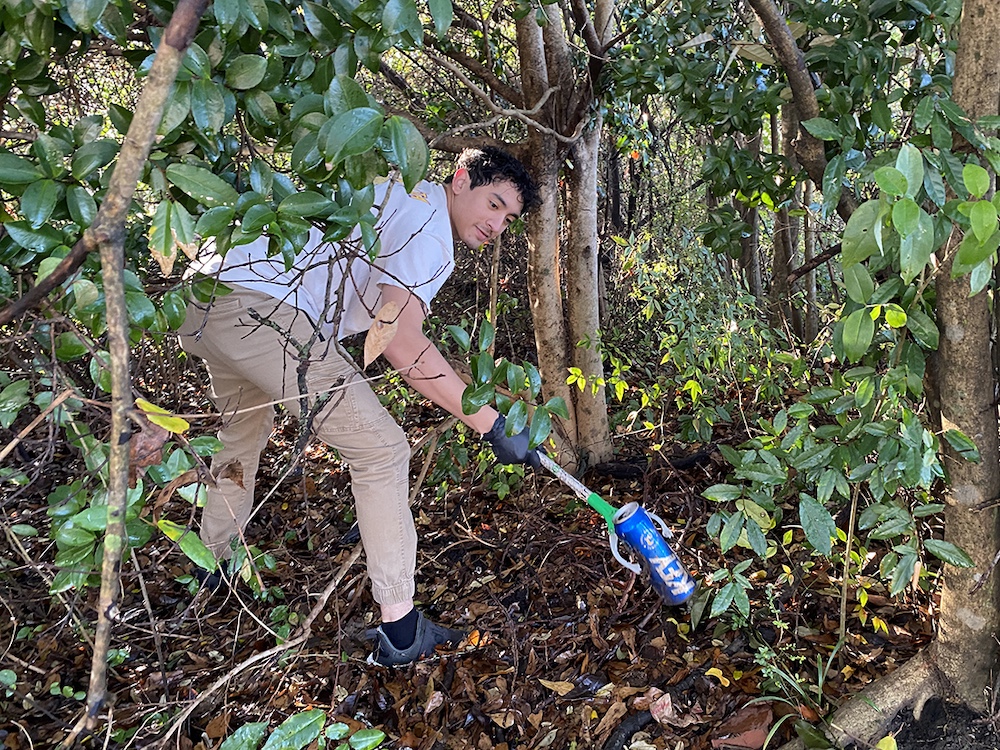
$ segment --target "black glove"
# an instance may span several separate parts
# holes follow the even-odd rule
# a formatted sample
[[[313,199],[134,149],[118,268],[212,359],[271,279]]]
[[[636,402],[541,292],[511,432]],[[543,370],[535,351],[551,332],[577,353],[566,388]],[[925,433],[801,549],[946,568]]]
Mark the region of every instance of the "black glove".
[[[483,437],[491,446],[499,462],[505,464],[525,464],[535,469],[540,468],[540,459],[537,449],[529,449],[529,431],[527,427],[519,433],[507,437],[505,429],[506,421],[504,415],[499,415],[490,430]]]

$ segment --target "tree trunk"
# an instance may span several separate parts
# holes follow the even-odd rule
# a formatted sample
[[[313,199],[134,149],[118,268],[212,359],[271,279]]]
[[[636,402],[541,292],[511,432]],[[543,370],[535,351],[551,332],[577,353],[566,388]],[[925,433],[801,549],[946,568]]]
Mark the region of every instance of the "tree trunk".
[[[982,459],[978,464],[966,461],[947,448],[949,480],[946,495],[945,526],[946,538],[965,549],[974,559],[976,567],[963,569],[945,565],[939,634],[934,646],[938,666],[959,699],[982,711],[986,706],[985,692],[992,687],[998,664],[997,634],[1000,629],[1000,577],[990,569],[1000,544],[1000,525],[996,499],[1000,494],[1000,453],[991,351],[991,299],[986,291],[969,298],[969,277],[951,278],[952,259],[961,237],[954,232],[936,280],[938,323],[941,333],[936,372],[939,378],[942,427],[959,429],[975,441]],[[995,53],[994,31],[1000,19],[1000,7],[989,0],[967,0],[963,6],[952,98],[973,118],[997,114],[1000,97],[1000,60]]]
[[[739,263],[746,288],[759,304],[763,302],[764,295],[760,261],[759,244],[760,240],[759,229],[759,213],[756,207],[747,205],[737,200],[733,200],[734,206],[743,222],[747,224],[748,229],[745,235],[740,238],[741,253]],[[762,138],[760,131],[755,137],[742,146],[752,154],[755,160],[759,155]]]
[[[567,205],[568,242],[567,265],[567,314],[572,365],[587,377],[587,388],[574,390],[577,422],[577,446],[588,466],[610,460],[612,453],[606,403],[598,305],[599,247],[597,220],[597,182],[599,150],[602,120],[598,114],[595,126],[584,133],[575,146],[573,164],[568,176],[569,198]]]
[[[814,341],[818,334],[819,320],[817,301],[817,289],[816,270],[812,269],[805,276],[806,297],[803,335],[804,341],[808,343]],[[816,233],[815,222],[810,210],[813,199],[814,186],[811,180],[807,180],[803,188],[804,220],[804,234],[803,255],[804,263],[809,264],[816,255]]]

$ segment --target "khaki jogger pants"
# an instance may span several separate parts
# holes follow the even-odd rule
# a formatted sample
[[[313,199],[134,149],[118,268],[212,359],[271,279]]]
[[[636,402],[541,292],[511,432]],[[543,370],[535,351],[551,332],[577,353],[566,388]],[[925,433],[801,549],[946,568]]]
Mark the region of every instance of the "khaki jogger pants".
[[[210,307],[192,301],[179,334],[183,349],[205,360],[211,380],[210,397],[224,420],[218,436],[225,447],[212,458],[213,474],[222,475],[215,488],[209,487],[200,532],[201,539],[219,558],[231,555],[229,543],[247,525],[254,502],[254,484],[260,456],[273,428],[273,402],[279,400],[296,416],[300,416],[299,381],[300,356],[294,343],[305,345],[315,328],[304,313],[263,293],[231,285],[233,292],[214,300]],[[330,341],[318,341],[312,346],[305,375],[306,393],[315,394],[341,385],[313,419],[313,434],[337,450],[349,466],[357,517],[375,598],[379,604],[405,603],[413,598],[417,532],[408,505],[408,474],[410,449],[404,432],[380,403],[373,391]],[[317,401],[314,395],[306,399],[310,406]]]

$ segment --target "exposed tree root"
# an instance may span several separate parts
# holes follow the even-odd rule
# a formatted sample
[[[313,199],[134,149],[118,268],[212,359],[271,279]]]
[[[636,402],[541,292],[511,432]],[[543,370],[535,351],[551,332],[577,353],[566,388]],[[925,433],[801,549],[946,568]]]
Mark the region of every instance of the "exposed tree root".
[[[934,663],[933,648],[921,652],[895,671],[878,679],[852,698],[835,712],[830,720],[827,735],[837,748],[871,748],[888,733],[888,728],[895,717],[904,710],[911,710],[918,719],[926,702],[932,697],[948,695],[946,686]],[[804,746],[800,739],[784,744],[780,750],[801,750]]]

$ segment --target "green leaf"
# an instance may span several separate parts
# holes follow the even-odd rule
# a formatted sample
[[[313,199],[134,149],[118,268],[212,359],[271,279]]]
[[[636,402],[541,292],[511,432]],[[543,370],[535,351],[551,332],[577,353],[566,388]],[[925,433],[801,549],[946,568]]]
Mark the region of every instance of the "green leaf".
[[[412,191],[416,184],[425,176],[429,163],[429,150],[423,137],[414,125],[407,119],[394,115],[386,120],[386,127],[391,147],[391,154],[387,155],[390,160],[398,166],[402,175],[405,188],[407,192]]]
[[[27,249],[39,252],[48,252],[62,244],[63,240],[62,234],[49,224],[44,225],[36,229],[32,228],[27,221],[12,221],[3,225],[10,237],[19,245]]]
[[[68,0],[67,7],[70,17],[79,30],[85,33],[89,33],[93,30],[94,26],[104,13],[108,4],[108,0]]]
[[[846,174],[846,160],[842,154],[838,154],[829,160],[823,174],[822,183],[823,203],[822,210],[825,216],[832,213],[840,199],[842,191],[844,178]]]
[[[245,54],[239,56],[232,61],[226,71],[225,82],[230,89],[245,90],[254,88],[263,80],[267,66],[266,58],[258,55]]]
[[[909,234],[916,230],[918,225],[920,209],[916,202],[911,197],[905,197],[897,201],[893,206],[891,216],[893,225],[900,234],[904,236]]]
[[[215,81],[208,79],[195,79],[191,85],[191,113],[195,124],[199,129],[213,134],[222,130],[225,123],[226,111],[225,102],[222,88]]]
[[[259,31],[266,31],[269,23],[270,15],[267,5],[263,0],[244,0],[241,6],[241,14],[248,22],[252,26]]]
[[[177,81],[170,96],[160,124],[158,128],[158,133],[164,135],[173,131],[184,123],[190,110],[191,102],[191,87],[188,81]]]
[[[924,176],[924,188],[927,194],[928,198],[940,207],[945,205],[947,195],[945,186],[940,171],[932,165],[927,165]]]
[[[386,738],[386,734],[380,730],[372,728],[367,728],[354,733],[349,740],[349,745],[352,750],[373,750],[379,746]]]
[[[33,229],[39,229],[49,220],[55,207],[62,195],[61,185],[52,180],[41,180],[29,184],[22,195],[20,207],[21,214]]]
[[[0,185],[17,185],[28,184],[42,179],[43,175],[39,167],[24,158],[5,151],[0,151]]]
[[[511,434],[518,434],[524,430],[528,424],[528,416],[527,407],[524,401],[519,400],[514,402],[506,415],[506,429]]]
[[[895,596],[902,592],[909,584],[912,578],[918,558],[915,553],[902,555],[892,571],[890,587],[890,595]]]
[[[20,409],[29,403],[28,393],[30,385],[25,379],[9,383],[0,393],[0,426],[8,429],[17,416]]]
[[[383,119],[381,112],[369,107],[360,107],[340,114],[334,120],[329,135],[326,141],[324,153],[328,161],[336,163],[349,156],[364,153],[372,149],[382,131]]]
[[[321,5],[309,2],[304,2],[301,7],[308,31],[316,39],[330,48],[336,48],[339,44],[344,32],[341,23],[331,11]]]
[[[537,408],[531,422],[529,433],[529,446],[534,447],[542,444],[548,437],[551,432],[552,427],[551,418],[549,412],[543,408]]]
[[[988,171],[978,164],[968,163],[963,166],[962,173],[962,177],[964,185],[971,195],[977,198],[982,198],[990,188],[990,179]]]
[[[822,504],[810,496],[803,493],[800,496],[799,513],[800,521],[808,541],[817,551],[824,555],[829,555],[832,547],[831,539],[836,537],[837,532],[835,522],[831,515]]]
[[[235,26],[239,20],[240,14],[240,4],[239,0],[214,0],[212,4],[213,12],[224,34],[228,34]]]
[[[722,552],[725,553],[732,549],[738,542],[744,527],[746,516],[741,512],[736,512],[731,515],[724,525],[720,535],[720,547]]]
[[[98,208],[95,200],[88,189],[79,185],[72,185],[67,188],[66,195],[67,205],[70,215],[75,223],[82,229],[89,227],[96,217]]]
[[[901,238],[900,243],[900,275],[907,284],[918,276],[928,263],[935,247],[935,237],[933,221],[929,215],[920,207],[917,228],[911,233]]]
[[[527,387],[527,382],[525,370],[521,366],[509,363],[507,369],[507,374],[506,376],[508,387],[513,394],[519,393]]]
[[[495,339],[496,328],[489,320],[484,320],[480,329],[478,346],[480,352],[486,352],[492,345]]]
[[[211,572],[216,570],[217,562],[215,556],[204,544],[195,532],[188,528],[175,523],[167,519],[160,519],[157,523],[157,527],[169,538],[178,543],[182,552],[191,560],[200,567]]]
[[[544,407],[548,412],[564,419],[569,419],[569,412],[566,404],[562,397],[557,396],[551,398],[545,402]],[[535,378],[537,371],[530,363],[525,363],[532,398],[536,398],[540,389],[540,383],[536,383]]]
[[[420,20],[414,0],[387,0],[383,8],[382,17],[382,32],[387,35],[397,35],[406,32],[415,40],[422,37]]]
[[[277,215],[268,204],[254,204],[246,212],[241,223],[241,229],[245,234],[252,235],[259,235],[265,227],[277,220]]]
[[[980,200],[973,203],[970,209],[969,216],[973,232],[978,240],[983,243],[997,231],[998,226],[997,219],[998,221],[997,209],[991,201],[987,200]]]
[[[825,141],[839,141],[843,135],[837,124],[827,118],[817,117],[802,122],[801,124],[810,134],[819,139]]]
[[[443,38],[446,32],[451,25],[454,15],[452,0],[428,0],[429,9],[434,22],[435,32],[439,38]]]
[[[880,200],[870,200],[860,205],[851,216],[844,231],[842,242],[842,265],[846,268],[862,261],[879,252],[879,248],[874,230],[881,219],[882,206]]]
[[[263,746],[263,750],[301,750],[318,737],[326,721],[326,712],[320,709],[312,709],[295,714],[287,719],[272,733]]]
[[[71,172],[74,178],[82,181],[99,169],[111,163],[119,152],[119,143],[106,139],[101,139],[86,144],[78,149],[73,155],[71,165]]]
[[[235,217],[235,213],[234,209],[227,206],[218,206],[208,210],[199,217],[195,225],[195,232],[204,238],[217,236],[226,229],[232,226]]]
[[[263,91],[259,90],[254,90],[246,95],[245,102],[247,111],[254,120],[265,127],[270,127],[275,125],[279,122],[281,118],[274,101],[270,95]]]
[[[328,725],[323,735],[328,739],[337,740],[346,738],[350,735],[351,731],[349,726],[345,723],[341,722],[336,722]]]
[[[935,110],[934,106],[935,98],[933,95],[926,95],[920,99],[914,110],[914,125],[917,130],[922,131],[929,126]]]
[[[702,491],[702,495],[707,499],[718,502],[722,502],[735,500],[741,496],[743,491],[740,486],[728,484],[715,484]]]
[[[894,167],[885,166],[875,170],[874,177],[877,184],[882,191],[892,196],[902,196],[907,194],[908,188],[908,182],[906,177],[901,171]]]
[[[368,97],[361,85],[351,77],[344,75],[338,75],[330,83],[324,97],[326,107],[331,116],[336,116],[357,108],[365,107],[369,105]]]
[[[933,539],[928,539],[924,541],[924,548],[936,557],[954,566],[964,568],[973,568],[975,564],[971,557],[964,550],[952,543],[943,540]]]
[[[943,436],[950,446],[966,460],[975,463],[979,463],[982,459],[975,443],[960,430],[953,428],[945,431]]]
[[[448,325],[446,328],[459,347],[462,352],[468,352],[471,347],[471,338],[468,332],[462,327],[454,325]]]
[[[887,324],[892,328],[900,328],[906,325],[907,321],[907,316],[904,310],[898,304],[891,303],[884,308],[884,313]]]
[[[883,99],[879,99],[873,102],[871,109],[872,121],[885,133],[891,133],[893,126],[892,117],[888,103]]]
[[[256,722],[243,725],[222,743],[219,750],[257,750],[266,732],[268,726],[268,722]]]
[[[907,182],[907,197],[913,199],[924,181],[923,157],[919,149],[910,144],[906,143],[901,148],[896,161],[896,167],[905,178]]]
[[[468,414],[472,414],[476,412],[485,405],[491,401],[495,392],[495,386],[489,383],[478,385],[473,384],[469,385],[464,391],[462,395],[462,405],[463,413]]]
[[[793,458],[791,462],[794,467],[800,471],[805,471],[827,465],[831,458],[836,446],[831,444],[818,444],[804,450]]]
[[[64,332],[57,337],[56,342],[55,353],[58,360],[63,361],[72,361],[81,358],[87,354],[89,350],[85,344],[77,334],[73,332]]]
[[[846,291],[851,300],[863,305],[869,301],[875,289],[874,283],[866,267],[861,264],[855,264],[844,268],[843,274]]]
[[[166,172],[167,179],[176,187],[205,206],[211,208],[219,206],[234,206],[239,196],[235,189],[222,179],[206,169],[189,164],[177,163],[167,167]]]
[[[278,212],[300,217],[327,217],[333,212],[336,206],[329,198],[315,191],[302,191],[290,195],[281,201],[277,209]]]
[[[867,309],[863,308],[852,312],[843,322],[843,332],[842,337],[846,355],[849,361],[854,362],[860,360],[868,350],[871,345],[874,335],[874,323]]]
[[[972,232],[966,233],[961,242],[953,266],[952,276],[956,277],[968,272],[994,254],[1000,246],[1000,230],[987,237],[987,241],[980,241],[977,235]]]

